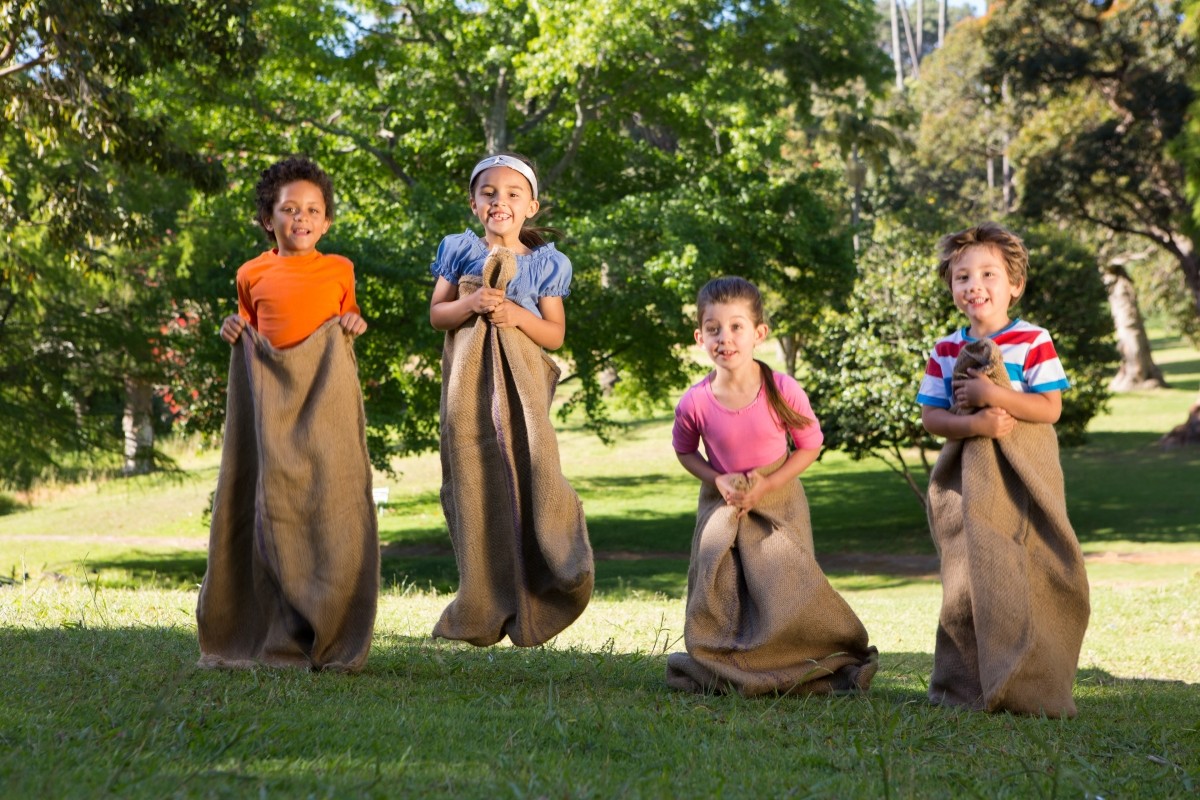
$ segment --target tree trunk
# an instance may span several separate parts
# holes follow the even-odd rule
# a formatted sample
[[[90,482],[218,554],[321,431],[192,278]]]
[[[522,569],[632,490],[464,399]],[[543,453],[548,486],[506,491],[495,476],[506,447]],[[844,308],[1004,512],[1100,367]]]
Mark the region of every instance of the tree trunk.
[[[859,147],[856,141],[851,147],[851,153],[846,165],[846,178],[852,190],[851,215],[851,224],[854,254],[859,255],[860,248],[859,224],[861,220],[862,193],[865,183],[867,168],[859,156]]]
[[[125,404],[122,425],[124,436],[124,460],[123,475],[146,474],[154,469],[153,449],[154,445],[154,434],[152,418],[152,405],[153,387],[147,380],[126,376],[125,381]]]
[[[948,0],[939,0],[938,5],[938,47],[940,48],[944,41],[946,24],[947,8]]]
[[[786,373],[790,376],[795,376],[797,357],[798,359],[799,343],[797,337],[794,333],[777,334],[777,340],[781,355],[784,361]]]
[[[1191,291],[1197,315],[1200,315],[1200,258],[1196,252],[1193,240],[1185,235],[1181,234],[1173,234],[1170,238],[1170,249],[1180,262],[1180,268],[1184,275],[1186,287]]]
[[[1160,368],[1153,362],[1149,341],[1137,301],[1135,288],[1126,270],[1118,265],[1109,265],[1102,270],[1102,276],[1107,290],[1121,361],[1118,373],[1109,384],[1110,389],[1118,392],[1162,388],[1167,385]]]
[[[898,90],[903,91],[904,85],[904,74],[901,53],[897,4],[901,1],[899,0],[892,0],[891,7],[891,32],[893,59],[896,81],[896,86]]]
[[[924,38],[924,0],[917,0],[916,5],[916,46],[918,59],[923,56]]]
[[[1002,205],[1001,214],[1006,215],[1012,211],[1014,198],[1013,183],[1014,173],[1009,155],[1011,140],[1011,129],[1007,119],[1008,112],[1011,100],[1010,93],[1010,81],[1007,74],[1002,78],[1001,89],[1001,110],[1006,119],[1003,130],[1003,147],[1001,171],[1002,191]]]
[[[899,7],[907,44],[909,51],[913,77],[919,80],[919,54],[916,50],[906,0],[896,0],[896,3]]]
[[[492,102],[487,118],[483,120],[486,143],[487,153],[491,154],[509,151],[507,123],[508,98],[507,85],[507,69],[502,67],[498,72],[495,89],[492,96]]]

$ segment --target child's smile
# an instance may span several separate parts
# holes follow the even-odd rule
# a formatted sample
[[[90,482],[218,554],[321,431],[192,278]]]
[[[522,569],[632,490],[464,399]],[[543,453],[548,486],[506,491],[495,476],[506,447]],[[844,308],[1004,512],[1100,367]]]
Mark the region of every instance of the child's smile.
[[[502,244],[521,253],[525,249],[519,243],[519,234],[523,223],[537,213],[539,203],[532,195],[532,188],[528,180],[514,169],[504,166],[496,166],[485,170],[478,175],[471,199],[472,210],[485,228],[485,239],[492,244]]]
[[[952,293],[956,305],[967,317],[971,324],[969,334],[975,338],[983,338],[1001,330],[1010,323],[1008,308],[1020,296],[1023,286],[1012,282],[1001,254],[992,246],[982,245],[969,248],[962,253],[951,269],[950,278]]]
[[[318,242],[331,225],[326,213],[324,196],[319,186],[307,180],[298,180],[282,185],[267,229],[273,233],[276,240],[278,253],[282,256],[308,255],[314,251]]]
[[[703,347],[717,368],[734,372],[754,363],[754,348],[766,337],[766,325],[755,325],[751,311],[745,302],[713,303],[706,308],[701,328],[695,332],[696,343]]]

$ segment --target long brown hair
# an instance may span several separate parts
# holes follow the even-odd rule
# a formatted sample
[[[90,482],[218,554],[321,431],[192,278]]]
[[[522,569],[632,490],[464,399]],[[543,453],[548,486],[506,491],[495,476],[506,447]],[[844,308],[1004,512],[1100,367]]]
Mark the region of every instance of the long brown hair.
[[[711,305],[744,302],[750,310],[755,327],[766,323],[761,293],[754,284],[741,277],[727,276],[711,280],[700,289],[697,296],[697,308],[698,324],[702,329],[705,312]],[[794,429],[807,427],[813,420],[799,413],[786,402],[776,384],[772,368],[760,359],[754,359],[760,368],[770,408],[781,429]]]
[[[529,225],[524,221],[518,236],[520,242],[531,250],[541,247],[548,243],[547,235],[557,239],[562,237],[562,231],[554,227]],[[528,157],[516,152],[500,152],[492,154],[488,157],[501,156],[507,156],[521,161],[533,171],[534,175],[539,176],[536,167]],[[478,174],[471,182],[469,186],[469,195],[473,197],[475,184],[478,179]]]

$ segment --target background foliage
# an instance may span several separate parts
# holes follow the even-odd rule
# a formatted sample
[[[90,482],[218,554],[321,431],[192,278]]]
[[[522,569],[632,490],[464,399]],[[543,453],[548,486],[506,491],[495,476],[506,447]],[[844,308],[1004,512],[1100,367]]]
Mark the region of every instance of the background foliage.
[[[810,381],[835,445],[857,455],[883,455],[903,473],[906,448],[926,444],[910,401],[930,335],[951,327],[955,317],[921,274],[937,236],[984,218],[999,218],[1037,242],[1055,291],[1026,314],[1054,330],[1075,383],[1060,430],[1069,442],[1103,403],[1110,358],[1103,301],[1089,272],[1114,251],[1103,236],[1117,236],[1123,259],[1140,236],[1159,250],[1136,275],[1158,308],[1174,310],[1185,331],[1199,318],[1190,288],[1197,130],[1186,121],[1196,82],[1191,6],[1145,2],[1079,5],[997,4],[981,19],[951,6],[946,41],[938,42],[929,13],[920,47],[906,51],[898,87],[889,71],[888,4],[834,1],[739,4],[707,0],[607,2],[453,2],[214,0],[199,2],[0,2],[0,83],[6,100],[0,124],[0,346],[1,480],[20,487],[51,474],[116,465],[128,386],[152,384],[158,428],[219,436],[228,353],[213,331],[234,306],[233,273],[266,244],[250,223],[250,190],[260,170],[287,153],[309,153],[335,175],[339,216],[322,247],[353,259],[370,331],[357,345],[375,464],[436,445],[440,337],[427,323],[430,260],[441,237],[470,226],[463,181],[472,163],[490,149],[518,149],[537,161],[545,189],[543,221],[561,228],[577,275],[569,301],[564,414],[582,411],[588,428],[607,438],[619,407],[662,408],[693,378],[689,307],[700,284],[719,273],[743,274],[764,288],[787,368]]]

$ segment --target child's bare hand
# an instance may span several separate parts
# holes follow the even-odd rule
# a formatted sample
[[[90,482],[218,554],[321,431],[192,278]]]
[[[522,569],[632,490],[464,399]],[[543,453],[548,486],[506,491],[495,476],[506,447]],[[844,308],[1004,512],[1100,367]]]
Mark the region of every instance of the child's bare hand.
[[[488,316],[490,322],[499,328],[511,328],[518,325],[520,313],[524,309],[510,300],[503,299]]]
[[[740,506],[744,490],[746,486],[746,477],[741,473],[729,473],[718,476],[715,481],[717,489],[728,505]]]
[[[365,332],[368,326],[364,319],[359,314],[352,312],[347,312],[340,317],[339,322],[341,327],[348,333],[356,337]]]
[[[473,313],[480,315],[486,315],[491,313],[505,300],[504,291],[500,289],[486,287],[482,287],[470,295],[470,308]]]
[[[231,345],[236,343],[247,323],[245,319],[238,315],[231,315],[224,318],[220,331],[220,335],[222,339]]]
[[[753,508],[759,504],[769,491],[768,484],[764,476],[755,469],[745,475],[749,487],[741,492],[740,502],[736,504],[739,508],[737,519],[745,517]]]
[[[996,407],[986,407],[975,413],[977,435],[989,438],[998,439],[1010,434],[1015,427],[1016,421],[1006,410]]]
[[[955,403],[961,407],[973,407],[977,408],[991,405],[992,390],[996,388],[996,384],[981,374],[978,369],[969,369],[968,373],[971,377],[967,379],[961,379],[953,381],[952,385]]]

